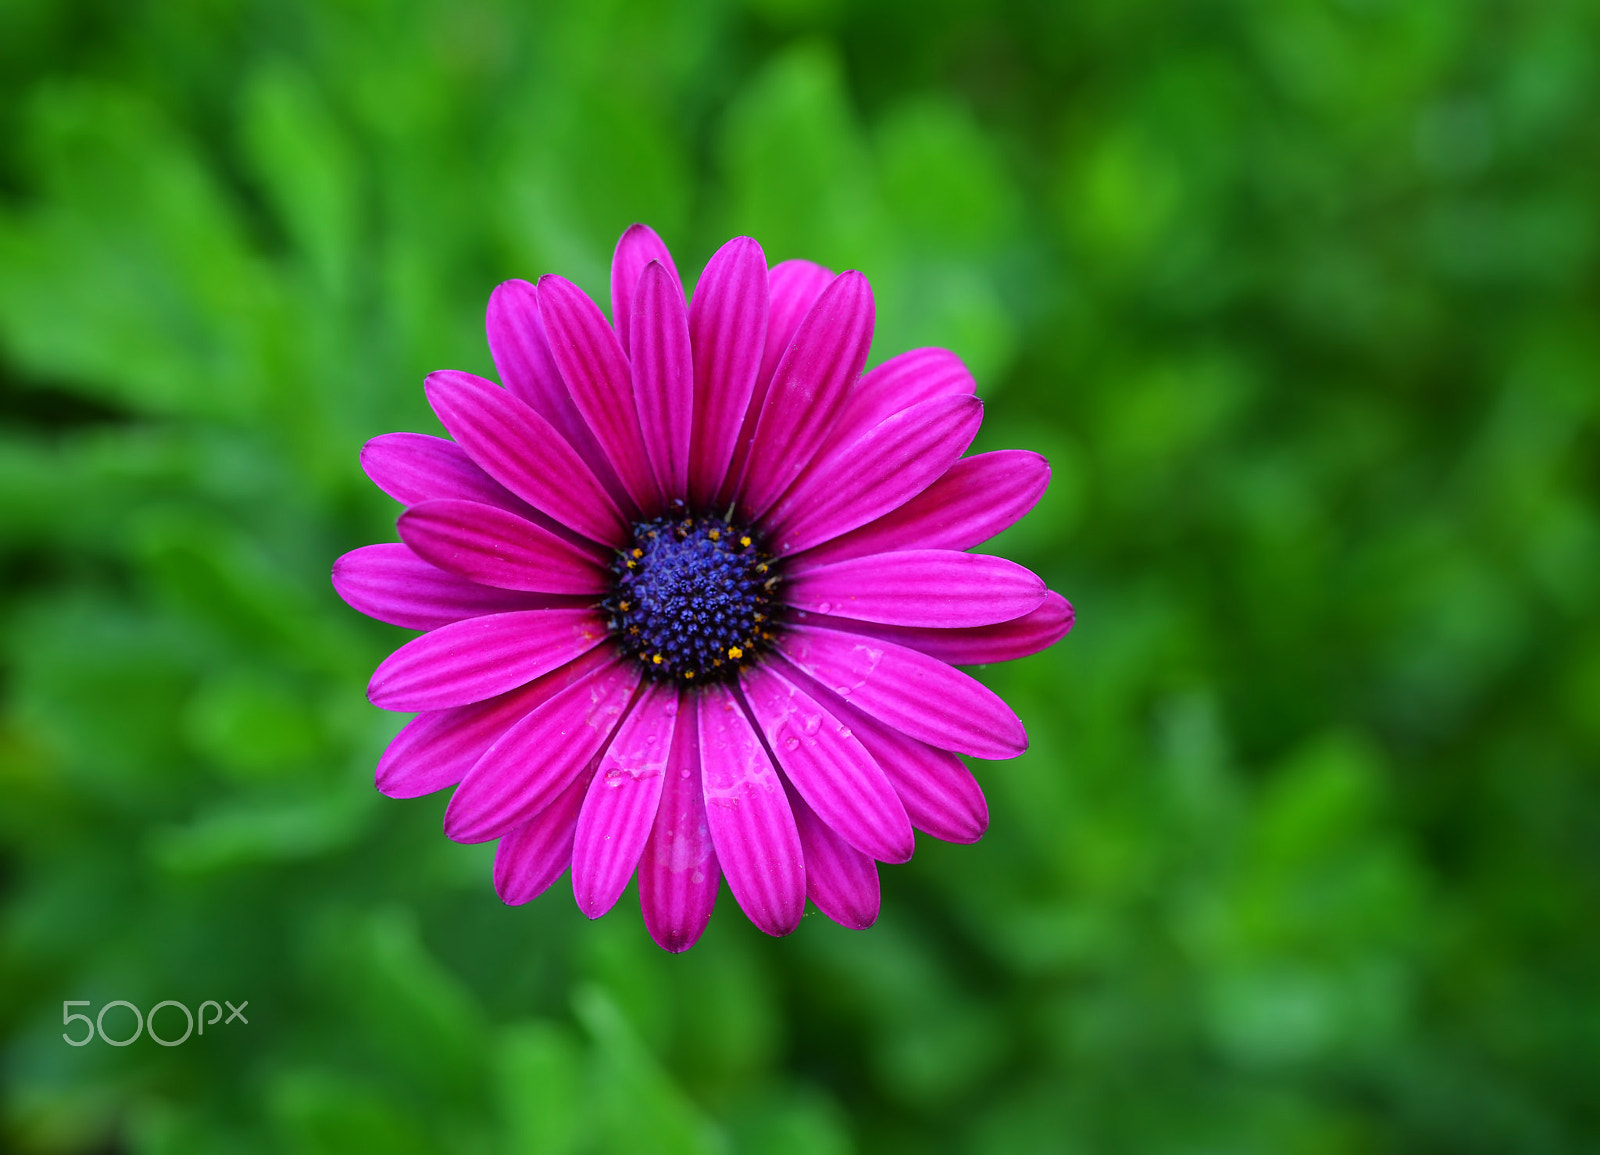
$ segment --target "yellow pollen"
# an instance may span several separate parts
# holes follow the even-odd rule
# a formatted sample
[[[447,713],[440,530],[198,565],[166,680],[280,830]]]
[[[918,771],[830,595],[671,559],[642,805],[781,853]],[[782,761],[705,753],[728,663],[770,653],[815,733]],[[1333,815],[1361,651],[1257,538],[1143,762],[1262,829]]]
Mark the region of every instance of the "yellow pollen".
[[[740,537],[739,542],[742,547],[749,547],[752,543],[752,539],[747,535]]]
[[[653,664],[659,665],[662,663],[663,659],[662,655],[658,653],[651,658]]]
[[[733,646],[728,649],[728,658],[736,660],[742,658],[743,654],[743,650],[737,646]]]
[[[689,670],[684,672],[684,677],[687,679],[691,679],[695,676],[695,672],[693,670]]]
[[[714,528],[709,531],[708,536],[712,541],[716,541],[720,540],[720,531]]]
[[[632,550],[632,557],[636,559],[641,558],[643,553],[642,549],[637,547]]]
[[[756,568],[758,573],[764,574],[768,571],[768,567],[766,563],[761,563]]]
[[[630,608],[630,601],[624,600],[619,603],[620,608],[623,612],[627,612]]]

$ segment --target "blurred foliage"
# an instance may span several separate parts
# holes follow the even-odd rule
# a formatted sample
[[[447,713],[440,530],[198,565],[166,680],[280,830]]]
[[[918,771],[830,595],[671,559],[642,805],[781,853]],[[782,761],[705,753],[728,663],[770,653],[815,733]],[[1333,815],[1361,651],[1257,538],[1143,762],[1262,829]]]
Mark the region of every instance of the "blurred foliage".
[[[6,0],[0,7],[0,1018],[6,1037],[0,1143],[17,1151],[184,1151],[1288,1153],[1592,1151],[1600,1142],[1600,638],[1596,451],[1600,372],[1600,14],[1592,4],[1477,0],[931,0],[611,0],[530,10],[505,1]],[[364,704],[366,674],[404,635],[348,612],[327,586],[334,556],[391,534],[395,510],[358,472],[360,442],[387,429],[435,430],[419,382],[441,366],[489,372],[482,309],[497,280],[561,270],[603,299],[610,245],[632,219],[656,224],[690,276],[725,236],[750,231],[776,260],[798,255],[868,272],[880,307],[876,358],[918,343],[948,344],[971,362],[990,407],[982,447],[1031,446],[1050,454],[1056,481],[1036,514],[992,546],[1035,567],[1076,602],[1083,624],[1055,651],[985,674],[1021,711],[1034,745],[1018,762],[980,766],[994,825],[975,848],[924,841],[911,865],[887,869],[881,924],[847,933],[813,914],[790,940],[764,940],[724,901],[701,946],[679,958],[655,950],[629,907],[589,925],[562,891],[509,910],[491,892],[488,848],[451,845],[438,831],[444,800],[380,801],[370,771],[396,721]],[[171,1048],[63,1044],[61,1001],[249,999],[251,1020]]]

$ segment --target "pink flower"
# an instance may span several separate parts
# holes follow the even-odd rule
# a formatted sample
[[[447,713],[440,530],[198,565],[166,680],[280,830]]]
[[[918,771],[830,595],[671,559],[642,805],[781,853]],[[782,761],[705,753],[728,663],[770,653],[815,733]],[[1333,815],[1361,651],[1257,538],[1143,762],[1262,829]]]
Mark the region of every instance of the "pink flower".
[[[862,375],[875,317],[866,277],[792,260],[769,269],[756,241],[735,237],[713,256],[688,302],[669,252],[651,229],[635,224],[619,240],[612,268],[613,325],[578,287],[557,276],[500,284],[488,304],[488,341],[505,388],[461,371],[431,373],[426,396],[453,440],[396,432],[369,441],[361,459],[372,481],[407,508],[397,522],[402,543],[361,547],[336,561],[332,582],[349,605],[381,621],[424,631],[378,666],[367,692],[375,706],[416,712],[377,765],[378,789],[400,799],[457,786],[444,820],[447,836],[465,843],[498,839],[494,885],[507,904],[531,901],[571,865],[576,902],[592,918],[610,910],[636,871],[645,924],[662,948],[684,951],[703,933],[723,876],[747,917],[769,935],[793,931],[809,898],[827,916],[852,928],[871,925],[880,907],[876,863],[909,860],[916,828],[946,841],[975,842],[988,825],[984,795],[957,754],[999,760],[1027,748],[1023,724],[996,694],[954,667],[1026,656],[1059,640],[1073,625],[1073,608],[1024,567],[967,551],[1017,521],[1046,489],[1050,468],[1039,454],[1010,450],[963,457],[983,417],[970,373],[944,349],[913,349]]]

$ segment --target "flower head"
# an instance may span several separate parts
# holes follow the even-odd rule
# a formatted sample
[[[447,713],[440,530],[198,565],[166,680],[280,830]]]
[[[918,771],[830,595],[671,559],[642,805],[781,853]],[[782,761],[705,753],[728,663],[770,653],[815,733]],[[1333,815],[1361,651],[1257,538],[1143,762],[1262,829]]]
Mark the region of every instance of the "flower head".
[[[381,663],[368,688],[374,705],[417,713],[379,760],[377,786],[391,797],[413,797],[455,785],[444,828],[458,842],[498,841],[494,884],[506,903],[529,902],[570,866],[577,903],[592,918],[609,911],[636,872],[648,931],[669,951],[691,947],[707,924],[722,877],[751,921],[771,935],[795,929],[807,898],[834,921],[862,928],[877,918],[877,863],[908,860],[916,828],[943,840],[974,842],[988,825],[984,796],[958,755],[1008,759],[1027,746],[1021,721],[993,692],[954,667],[1021,657],[1058,641],[1073,625],[1072,607],[1022,566],[967,551],[1020,519],[1044,491],[1050,470],[1040,455],[1012,450],[963,457],[983,415],[970,373],[945,349],[913,349],[864,373],[874,309],[866,278],[792,260],[769,268],[756,241],[735,237],[711,258],[689,302],[665,245],[640,224],[621,237],[612,266],[612,324],[579,288],[557,276],[499,285],[488,306],[488,342],[504,387],[460,371],[430,374],[426,395],[451,439],[392,432],[366,444],[361,462],[374,483],[404,506],[397,544],[368,545],[337,560],[333,585],[351,606],[377,619],[424,632]]]

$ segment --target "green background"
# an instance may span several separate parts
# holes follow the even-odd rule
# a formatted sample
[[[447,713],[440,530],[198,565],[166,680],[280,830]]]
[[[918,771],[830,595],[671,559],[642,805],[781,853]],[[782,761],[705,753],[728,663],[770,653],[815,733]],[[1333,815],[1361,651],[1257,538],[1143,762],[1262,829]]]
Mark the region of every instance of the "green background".
[[[1144,1153],[1580,1152],[1600,1147],[1600,510],[1600,99],[1596,5],[1542,0],[1008,0],[492,3],[3,0],[0,4],[0,754],[0,1147],[77,1152],[905,1152]],[[922,841],[910,865],[886,868],[880,924],[849,933],[813,913],[784,941],[755,933],[726,894],[701,946],[674,958],[649,943],[633,896],[591,925],[561,883],[527,908],[502,907],[490,885],[491,847],[454,846],[439,831],[444,799],[382,800],[371,768],[399,720],[364,703],[367,674],[405,635],[347,610],[327,582],[338,553],[393,536],[395,509],[358,472],[359,444],[383,430],[435,430],[420,383],[436,367],[489,372],[482,311],[498,280],[559,270],[604,299],[610,246],[633,219],[656,226],[690,279],[723,238],[748,231],[769,253],[865,270],[879,302],[875,358],[931,342],[967,357],[989,410],[980,445],[1046,452],[1055,482],[1035,514],[990,547],[1034,567],[1076,604],[1081,624],[1052,652],[982,673],[1026,720],[1033,748],[1016,762],[978,765],[994,821],[976,847]],[[61,1002],[249,1000],[248,1018],[172,1048],[63,1043]]]

